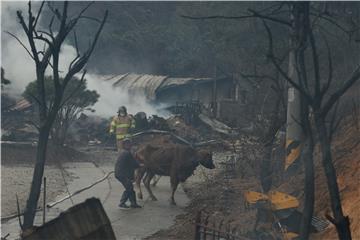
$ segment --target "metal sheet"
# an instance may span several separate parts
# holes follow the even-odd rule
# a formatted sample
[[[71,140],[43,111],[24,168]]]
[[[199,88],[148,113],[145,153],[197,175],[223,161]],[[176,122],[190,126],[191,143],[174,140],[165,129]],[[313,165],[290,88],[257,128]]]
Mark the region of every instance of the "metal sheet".
[[[144,96],[150,100],[155,100],[157,92],[170,88],[184,85],[193,84],[198,84],[215,80],[211,78],[169,78],[168,76],[158,75],[142,74],[128,73],[126,74],[118,75],[111,77],[105,80],[112,83],[113,87],[123,89],[127,91],[132,94],[139,94]]]
[[[113,83],[114,81],[113,86],[117,88],[125,89],[131,93],[144,95],[147,99],[154,100],[156,97],[156,92],[159,87],[167,77],[167,76],[152,75],[144,74],[143,75],[130,73],[131,74],[128,74],[120,75],[114,78]]]

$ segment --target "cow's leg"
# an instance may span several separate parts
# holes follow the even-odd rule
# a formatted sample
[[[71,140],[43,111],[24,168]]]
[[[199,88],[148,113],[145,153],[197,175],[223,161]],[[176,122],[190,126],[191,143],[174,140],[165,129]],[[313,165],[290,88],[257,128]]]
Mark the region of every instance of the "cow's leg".
[[[151,199],[151,200],[156,201],[157,199],[152,192],[151,187],[150,189],[150,184],[152,177],[153,179],[154,174],[150,172],[147,172],[147,173],[144,179],[144,183],[145,187],[147,190]]]
[[[174,199],[174,195],[179,183],[178,179],[175,177],[173,176],[172,175],[170,179],[171,183],[172,191],[170,200],[170,204],[172,205],[176,205],[176,203]]]
[[[141,180],[143,177],[145,173],[145,169],[144,168],[140,168],[136,170],[135,179],[135,185],[138,192],[137,191],[137,196],[139,199],[143,199],[143,196],[141,188]]]
[[[155,175],[153,179],[152,186],[155,187],[160,179],[162,177],[159,175]]]

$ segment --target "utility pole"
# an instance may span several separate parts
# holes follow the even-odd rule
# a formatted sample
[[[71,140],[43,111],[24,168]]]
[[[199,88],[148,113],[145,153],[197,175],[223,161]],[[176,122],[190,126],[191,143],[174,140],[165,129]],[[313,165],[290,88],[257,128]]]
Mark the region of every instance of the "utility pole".
[[[290,85],[288,89],[287,119],[286,128],[286,150],[285,171],[292,164],[300,158],[301,151],[302,135],[303,137],[302,129],[300,124],[301,120],[301,99],[299,91]],[[294,82],[299,83],[296,68],[296,48],[297,50],[299,39],[298,41],[299,23],[300,13],[299,8],[301,3],[293,3],[292,6],[290,18],[292,22],[290,37],[290,49],[289,56],[288,75]]]

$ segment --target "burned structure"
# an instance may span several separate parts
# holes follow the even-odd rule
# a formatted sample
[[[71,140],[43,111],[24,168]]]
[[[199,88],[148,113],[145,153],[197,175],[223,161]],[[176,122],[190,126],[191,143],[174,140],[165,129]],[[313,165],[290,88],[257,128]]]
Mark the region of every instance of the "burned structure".
[[[11,98],[4,93],[2,93],[2,97],[1,132],[1,141],[35,141],[38,133],[36,128],[31,120],[34,112],[35,106],[33,105],[25,99],[21,99],[17,101],[15,99]]]
[[[225,76],[210,78],[205,78],[187,77],[185,78],[154,75],[129,73],[125,74],[113,76],[105,81],[111,83],[113,88],[126,89],[130,96],[138,97],[143,95],[150,104],[164,104],[171,112],[178,113],[190,112],[196,114],[201,112],[218,119],[232,126],[237,126],[242,125],[242,119],[238,117],[247,112],[247,105],[253,100],[249,93],[254,86],[245,79],[241,79],[235,76]]]

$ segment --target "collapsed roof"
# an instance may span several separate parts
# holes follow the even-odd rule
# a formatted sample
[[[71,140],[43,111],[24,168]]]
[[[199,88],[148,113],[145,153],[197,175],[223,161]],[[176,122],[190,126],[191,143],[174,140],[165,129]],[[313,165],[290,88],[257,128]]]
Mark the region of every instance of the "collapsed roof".
[[[32,105],[29,101],[23,98],[16,102],[16,104],[12,107],[9,109],[12,111],[23,111],[31,107]]]
[[[111,77],[106,80],[112,83],[113,87],[117,88],[126,89],[131,93],[144,95],[147,99],[152,100],[156,100],[156,94],[161,91],[174,87],[177,87],[190,84],[197,84],[212,81],[215,79],[211,78],[175,78],[166,76],[145,74],[141,74],[127,73],[128,74],[116,75]]]

